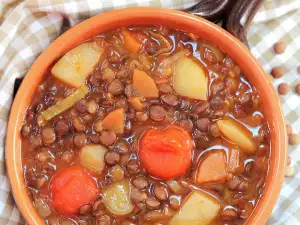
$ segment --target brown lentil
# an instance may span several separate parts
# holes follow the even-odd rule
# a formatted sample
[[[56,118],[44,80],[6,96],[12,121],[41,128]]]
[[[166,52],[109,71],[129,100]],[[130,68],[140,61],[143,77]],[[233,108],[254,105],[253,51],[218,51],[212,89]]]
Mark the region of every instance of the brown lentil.
[[[114,149],[114,151],[118,152],[118,153],[123,155],[124,154],[128,153],[129,151],[129,146],[127,142],[120,140],[115,144]]]
[[[161,204],[160,201],[159,202],[156,198],[152,197],[149,197],[151,198],[147,198],[146,203],[147,207],[150,209],[155,209],[159,208],[160,204]]]
[[[74,135],[73,138],[73,143],[77,148],[81,148],[86,145],[87,141],[86,134],[82,133],[78,133]]]
[[[285,52],[286,46],[285,42],[281,40],[279,41],[276,43],[275,42],[274,49],[275,53],[278,54],[283,54]]]
[[[299,95],[300,95],[300,84],[297,84],[295,88],[295,92]]]
[[[116,136],[115,132],[111,131],[105,131],[101,132],[99,139],[101,144],[106,145],[104,146],[109,146],[113,144],[116,140]]]
[[[156,105],[152,105],[150,108],[150,115],[151,119],[158,122],[163,121],[166,117],[166,112],[164,108],[162,107],[164,106]]]
[[[139,176],[135,178],[132,180],[133,185],[137,188],[141,190],[145,189],[148,185],[148,183],[147,179],[143,176]]]
[[[81,206],[79,210],[79,214],[83,215],[87,215],[91,213],[92,213],[92,206],[89,204]]]
[[[215,137],[220,137],[221,134],[220,133],[219,127],[218,127],[217,123],[211,123],[209,127],[209,131],[212,136]]]
[[[176,95],[172,94],[168,94],[161,96],[162,101],[166,104],[170,106],[174,106],[173,107],[178,105],[179,103],[178,97]]]
[[[203,132],[207,132],[208,130],[209,124],[210,122],[208,118],[201,118],[196,121],[196,125],[199,130]]]
[[[84,122],[81,117],[76,117],[72,119],[72,122],[73,126],[77,132],[83,132],[85,130],[85,126],[86,127]]]
[[[280,78],[284,75],[284,71],[282,67],[278,66],[276,67],[274,67],[271,71],[271,75],[275,78]]]
[[[187,131],[190,132],[193,130],[193,124],[191,120],[187,119],[182,119],[184,120],[180,120],[179,125]]]
[[[24,138],[28,137],[31,131],[31,127],[26,124],[25,123],[22,127],[21,132],[21,136]]]
[[[46,144],[50,144],[54,143],[56,139],[56,135],[53,128],[51,127],[44,127],[42,130],[42,135],[41,133],[43,141]]]
[[[180,208],[180,203],[175,197],[171,197],[169,200],[170,206],[174,209],[176,210]]]
[[[107,87],[108,92],[115,96],[117,96],[123,93],[124,87],[120,80],[118,79],[117,79],[113,80],[113,81],[109,83],[108,88]]]
[[[173,89],[171,85],[166,83],[162,84],[160,84],[159,87],[158,87],[161,92],[165,94],[173,92]]]
[[[68,133],[69,129],[68,122],[65,120],[60,120],[56,123],[55,127],[55,131],[57,135],[58,136],[62,136]]]
[[[139,164],[138,166],[138,161],[133,159],[131,160],[129,160],[127,164],[127,170],[132,173],[136,173],[138,170]]]
[[[278,86],[278,90],[279,94],[284,95],[286,95],[289,91],[289,85],[286,83],[282,83]]]
[[[289,143],[292,145],[296,145],[300,144],[300,135],[298,134],[293,133],[293,134],[290,135],[289,139]]]
[[[167,200],[168,198],[168,193],[167,189],[164,185],[160,184],[157,184],[155,185],[153,190],[156,197],[160,200]]]
[[[105,162],[110,165],[112,165],[117,164],[120,160],[120,155],[117,153],[113,151],[108,151],[105,155]]]

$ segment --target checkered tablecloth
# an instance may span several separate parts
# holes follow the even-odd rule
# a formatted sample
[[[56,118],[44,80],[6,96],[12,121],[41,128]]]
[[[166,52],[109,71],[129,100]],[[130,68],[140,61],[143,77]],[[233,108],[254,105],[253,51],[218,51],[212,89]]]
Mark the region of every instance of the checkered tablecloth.
[[[152,6],[182,9],[193,5],[198,0],[76,0],[27,0],[23,1],[4,0],[0,2],[0,120],[0,225],[24,225],[25,222],[14,202],[5,168],[4,153],[4,146],[7,122],[12,100],[14,80],[25,75],[28,69],[37,57],[64,29],[66,17],[69,25],[73,26],[82,20],[103,12],[118,8],[137,6]],[[300,82],[300,77],[295,68],[300,65],[300,0],[266,0],[256,16],[248,34],[248,38],[252,53],[258,58],[266,71],[270,73],[271,67],[282,65],[285,69],[285,76],[273,82],[276,87],[282,82],[289,83],[292,90],[289,94],[281,98],[284,113],[287,123],[292,125],[295,132],[300,132],[300,96],[295,95],[294,88],[296,84]],[[295,176],[286,179],[277,204],[267,225],[295,225],[300,224],[300,173],[297,173],[300,169],[300,146],[290,146],[289,150],[292,160],[292,164],[296,172]],[[281,55],[275,55],[272,46],[280,39],[285,41],[287,45],[285,53]]]

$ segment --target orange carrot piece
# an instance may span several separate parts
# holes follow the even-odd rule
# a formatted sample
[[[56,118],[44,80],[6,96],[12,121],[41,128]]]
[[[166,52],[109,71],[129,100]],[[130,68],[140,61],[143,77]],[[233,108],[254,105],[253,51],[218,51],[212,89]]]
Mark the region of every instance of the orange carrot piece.
[[[142,137],[140,141],[139,151],[139,155],[141,162],[143,166],[152,176],[163,179],[168,180],[184,174],[189,168],[191,164],[192,155],[192,151],[194,146],[193,141],[191,137],[185,130],[180,127],[173,125],[164,130],[151,129],[146,132]]]
[[[159,96],[158,91],[158,89],[154,81],[148,74],[143,71],[136,69],[135,68],[133,75],[133,85],[135,89],[139,92],[141,96],[146,97],[157,97]]]
[[[97,184],[93,179],[82,167],[76,166],[71,166],[63,169],[54,175],[52,179],[50,184],[50,188],[52,199],[52,205],[55,210],[61,214],[69,216],[74,215],[78,213],[81,206],[88,204],[95,198],[98,193],[98,189]]]
[[[226,178],[227,174],[227,170],[226,155],[224,150],[215,150],[213,151],[205,154],[205,158],[201,161],[200,162],[198,166],[195,178],[196,178],[196,183],[199,184],[212,182],[215,183],[219,183],[223,182]]]
[[[125,121],[125,117],[123,108],[119,108],[121,109],[117,109],[111,112],[103,119],[103,123],[102,124],[103,128],[109,130],[116,132],[118,134],[122,134],[124,131]]]
[[[131,53],[137,53],[139,51],[141,43],[137,38],[135,38],[133,34],[128,29],[124,28],[122,28],[121,31],[121,35],[126,49]]]

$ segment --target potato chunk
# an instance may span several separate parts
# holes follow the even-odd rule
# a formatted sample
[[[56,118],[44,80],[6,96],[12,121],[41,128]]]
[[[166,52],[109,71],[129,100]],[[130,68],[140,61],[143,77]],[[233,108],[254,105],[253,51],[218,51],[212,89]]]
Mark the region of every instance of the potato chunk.
[[[190,57],[183,57],[176,63],[175,68],[175,72],[173,80],[174,91],[175,90],[177,94],[187,97],[200,100],[207,100],[208,80],[206,76],[204,68],[195,60]]]
[[[220,205],[218,201],[212,197],[202,191],[194,190],[187,197],[183,203],[182,208],[178,212],[170,221],[167,225],[208,225],[215,219],[218,214],[220,209]]]
[[[118,134],[122,134],[124,131],[125,121],[125,117],[123,108],[119,108],[121,109],[117,109],[111,112],[103,119],[103,123],[102,124],[103,128],[109,130],[116,132]]]
[[[134,88],[138,91],[141,96],[146,97],[157,97],[159,96],[158,91],[158,89],[154,81],[148,74],[143,71],[135,69],[133,75],[133,84]]]
[[[65,54],[53,67],[51,71],[52,75],[56,78],[68,85],[72,87],[79,87],[84,84],[86,77],[91,73],[95,66],[98,62],[104,50],[102,47],[98,46],[96,42],[86,42],[88,43],[83,43],[74,48]]]
[[[104,157],[105,154],[107,150],[104,146],[100,145],[94,145],[90,144],[92,145],[87,145],[85,146],[81,149],[79,159],[80,157],[80,164],[89,171],[97,174],[101,174],[105,166]]]
[[[129,214],[134,208],[134,207],[130,199],[130,191],[129,182],[128,180],[124,180],[122,181],[114,184],[105,190],[104,191],[104,197],[103,199],[106,206],[108,210],[112,213],[117,216],[123,216]]]
[[[227,118],[229,119],[224,119],[217,121],[218,126],[224,138],[240,147],[245,152],[253,154],[257,149],[257,147],[252,135],[252,134],[246,127],[234,120]]]
[[[224,151],[225,150],[214,150],[204,154],[205,155],[200,157],[204,157],[204,159],[200,161],[199,165],[198,166],[195,179],[197,184],[208,183],[208,182],[219,183],[225,180],[227,175],[227,166],[226,155]]]

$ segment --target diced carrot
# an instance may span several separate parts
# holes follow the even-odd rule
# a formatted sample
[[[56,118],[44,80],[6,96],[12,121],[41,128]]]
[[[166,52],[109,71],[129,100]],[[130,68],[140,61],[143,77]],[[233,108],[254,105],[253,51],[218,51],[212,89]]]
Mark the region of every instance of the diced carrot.
[[[109,130],[116,132],[118,134],[122,134],[124,131],[125,121],[125,117],[123,108],[119,108],[121,109],[117,109],[111,112],[103,119],[103,123],[102,124],[103,128]]]
[[[148,74],[143,71],[135,69],[133,75],[133,85],[135,89],[139,92],[141,96],[148,97],[157,97],[159,96],[158,91],[158,89],[154,81]]]
[[[231,173],[235,174],[240,172],[242,170],[243,166],[243,164],[240,159],[240,153],[241,153],[239,149],[233,148],[234,149],[229,149],[228,168],[228,172]]]
[[[191,137],[185,130],[177,126],[173,125],[164,130],[151,129],[146,132],[142,137],[140,141],[139,151],[139,155],[142,165],[152,176],[163,179],[168,180],[184,174],[189,168],[191,164],[193,145],[193,141]]]
[[[137,38],[135,38],[133,34],[128,29],[124,28],[122,28],[121,31],[122,38],[126,49],[131,53],[137,53],[139,51],[141,43]]]
[[[219,183],[223,182],[226,178],[227,174],[227,170],[226,155],[224,150],[214,150],[211,152],[206,153],[203,160],[201,160],[198,166],[195,178],[196,178],[196,182],[197,184],[213,182],[214,183]]]
[[[82,205],[89,204],[96,196],[98,192],[97,184],[93,179],[82,167],[76,166],[71,166],[62,170],[55,174],[51,181],[50,185],[50,189],[52,198],[52,205],[55,210],[61,214],[68,216],[75,215],[78,213],[79,209]]]

